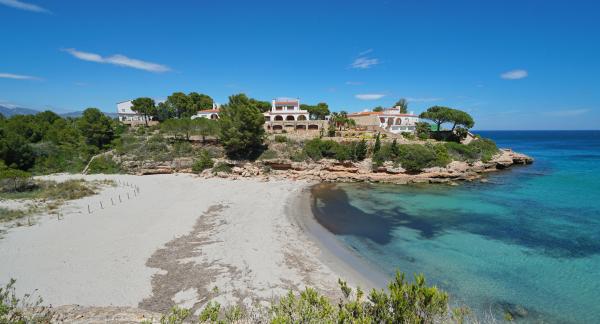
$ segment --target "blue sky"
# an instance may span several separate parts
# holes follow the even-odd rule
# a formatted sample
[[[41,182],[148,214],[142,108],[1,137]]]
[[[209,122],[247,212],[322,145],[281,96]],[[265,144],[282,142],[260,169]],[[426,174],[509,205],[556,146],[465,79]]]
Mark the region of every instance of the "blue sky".
[[[0,105],[11,105],[64,112],[94,107],[114,112],[116,102],[141,96],[164,98],[174,91],[207,93],[220,103],[226,103],[228,95],[241,92],[265,101],[280,96],[298,97],[305,103],[327,102],[332,110],[358,111],[380,105],[389,106],[402,96],[410,100],[410,109],[418,113],[433,105],[445,105],[469,111],[476,119],[476,129],[598,129],[600,118],[600,5],[597,1],[533,1],[523,0],[473,1],[429,0],[399,1],[214,1],[0,0]]]

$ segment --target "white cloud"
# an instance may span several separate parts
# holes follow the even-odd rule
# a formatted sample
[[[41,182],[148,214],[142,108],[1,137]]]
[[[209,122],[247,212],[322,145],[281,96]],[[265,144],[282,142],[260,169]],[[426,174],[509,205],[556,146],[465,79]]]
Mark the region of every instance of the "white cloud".
[[[362,57],[358,57],[351,65],[351,67],[355,69],[366,69],[378,64],[379,64],[379,60],[376,58]]]
[[[40,80],[40,78],[32,76],[25,75],[21,75],[8,73],[0,73],[0,78],[14,79],[19,80]]]
[[[0,0],[0,4],[22,10],[41,13],[51,13],[50,11],[37,5],[24,2],[17,0]]]
[[[406,98],[407,101],[412,102],[430,102],[439,101],[443,99],[443,98],[432,97],[418,98],[408,97],[410,98]]]
[[[546,115],[557,117],[564,117],[579,116],[584,114],[590,111],[590,109],[571,109],[573,110],[568,110],[552,111],[546,112]]]
[[[365,56],[365,55],[370,53],[373,52],[373,49],[370,49],[366,50],[358,54],[359,58],[361,56]]]
[[[79,51],[73,48],[65,49],[64,50],[79,59],[92,62],[110,64],[138,69],[153,72],[167,72],[171,70],[168,66],[163,65],[155,63],[130,58],[120,54],[113,55],[108,57],[102,57],[101,55],[93,53]]]
[[[356,93],[355,98],[362,100],[377,100],[382,98],[386,95],[382,94],[357,94]]]
[[[351,81],[346,81],[345,84],[348,85],[363,85],[364,83],[365,82]]]
[[[502,79],[513,80],[522,79],[527,77],[528,76],[528,72],[526,70],[518,69],[516,70],[512,70],[501,74],[500,76]]]

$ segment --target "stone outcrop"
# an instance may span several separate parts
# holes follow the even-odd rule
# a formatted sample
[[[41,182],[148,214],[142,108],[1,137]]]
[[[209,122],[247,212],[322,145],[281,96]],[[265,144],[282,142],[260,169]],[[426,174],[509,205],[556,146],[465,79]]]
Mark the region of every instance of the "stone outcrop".
[[[374,182],[404,184],[409,183],[443,183],[479,179],[485,173],[505,169],[514,165],[524,165],[533,163],[533,159],[526,155],[515,152],[509,149],[502,149],[488,162],[477,161],[473,162],[459,161],[453,161],[444,167],[437,167],[427,168],[416,174],[409,173],[400,165],[389,161],[378,167],[374,167],[371,158],[358,162],[341,162],[331,159],[323,159],[317,162],[298,162],[287,159],[275,159],[254,161],[254,162],[219,159],[214,162],[228,164],[231,168],[231,173],[221,172],[214,173],[210,170],[206,170],[198,175],[202,177],[216,177],[236,179],[241,178],[256,177],[265,180],[281,178],[322,182]],[[179,158],[172,161],[157,162],[151,161],[131,161],[121,160],[123,167],[131,173],[143,175],[160,174],[165,174],[177,172],[192,173],[191,166],[194,161],[190,158]]]

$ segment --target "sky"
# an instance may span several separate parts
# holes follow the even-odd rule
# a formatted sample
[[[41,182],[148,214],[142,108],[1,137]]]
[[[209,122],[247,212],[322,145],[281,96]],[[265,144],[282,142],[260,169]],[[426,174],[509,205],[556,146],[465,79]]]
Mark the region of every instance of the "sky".
[[[226,103],[229,95],[241,92],[263,101],[278,97],[295,97],[308,104],[327,102],[332,111],[360,111],[378,106],[390,107],[401,97],[409,100],[409,110],[419,113],[434,105],[447,106],[467,111],[475,118],[477,129],[600,129],[600,1],[556,0],[456,0],[286,1],[238,1],[54,0],[0,0],[0,105],[69,112],[94,107],[114,113],[118,102],[143,96],[163,99],[175,91],[207,93],[219,103]]]

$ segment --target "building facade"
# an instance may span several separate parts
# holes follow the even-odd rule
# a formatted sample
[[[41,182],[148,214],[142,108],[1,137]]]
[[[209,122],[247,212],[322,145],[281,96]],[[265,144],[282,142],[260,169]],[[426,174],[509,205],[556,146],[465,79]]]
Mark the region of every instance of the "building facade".
[[[400,112],[400,108],[396,107],[392,108],[389,108],[379,112],[370,111],[366,111],[350,114],[347,116],[356,121],[356,125],[360,127],[373,128],[382,128],[388,131],[396,134],[405,132],[410,133],[414,133],[416,130],[416,124],[419,120],[418,116],[412,113],[405,114]]]
[[[291,98],[278,98],[272,100],[272,106],[270,111],[264,113],[265,121],[304,121],[309,120],[309,115],[308,111],[300,109],[300,100]]]
[[[205,118],[214,120],[219,119],[219,114],[220,112],[219,105],[215,103],[213,103],[213,105],[212,109],[198,111],[195,115],[191,116],[191,119],[201,118]]]
[[[129,125],[133,125],[131,126],[137,125],[146,124],[146,120],[143,115],[132,110],[131,108],[133,105],[131,100],[121,102],[117,103],[117,110],[118,120],[123,123]],[[158,122],[152,121],[150,117],[147,119],[148,124],[154,124]]]

